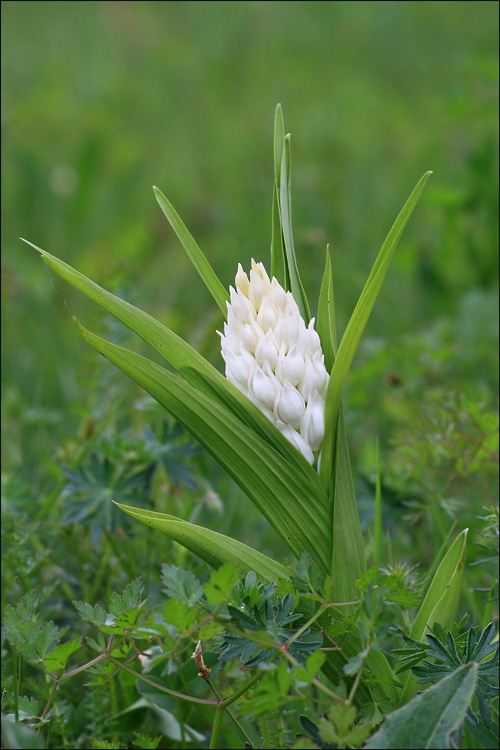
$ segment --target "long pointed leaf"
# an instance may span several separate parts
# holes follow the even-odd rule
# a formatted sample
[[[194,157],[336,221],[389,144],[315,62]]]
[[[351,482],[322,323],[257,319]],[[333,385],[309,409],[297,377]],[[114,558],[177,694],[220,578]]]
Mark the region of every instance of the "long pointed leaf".
[[[280,179],[280,191],[279,196],[280,200],[281,218],[285,252],[285,257],[286,265],[290,280],[291,291],[303,318],[308,323],[310,319],[310,312],[304,289],[299,274],[295,254],[293,239],[291,209],[291,190],[290,143],[289,135],[286,135],[282,156]]]
[[[279,451],[288,461],[301,470],[308,481],[313,483],[319,492],[321,484],[317,473],[309,463],[258,408],[195,350],[168,328],[146,313],[107,291],[64,262],[30,242],[23,240],[41,254],[47,265],[69,283],[105,309],[149,344],[163,357],[192,385],[228,409],[267,442]],[[325,494],[325,506],[329,502]]]
[[[451,744],[451,735],[459,729],[462,724],[473,697],[477,679],[478,666],[475,662],[458,669],[387,717],[381,727],[369,740],[365,748],[372,750],[399,750],[399,748],[426,748],[440,750],[456,746]]]
[[[187,253],[208,289],[221,309],[224,315],[226,314],[226,302],[229,301],[229,295],[220,281],[203,253],[189,232],[172,205],[164,195],[157,187],[153,187],[156,198],[162,210],[182,244]]]
[[[329,570],[331,555],[331,538],[328,525],[328,513],[322,498],[295,468],[281,457],[278,453],[225,409],[178,377],[147,359],[95,336],[77,323],[79,330],[89,343],[149,393],[206,448],[252,500],[296,556],[305,551],[318,561],[325,571]]]
[[[238,541],[214,531],[188,522],[171,515],[125,505],[115,502],[116,506],[132,517],[137,519],[154,528],[158,529],[215,568],[226,562],[230,562],[245,572],[253,571],[260,577],[272,582],[278,578],[290,578],[290,573],[286,567],[248,546]]]
[[[332,370],[327,393],[325,408],[325,425],[331,425],[336,424],[336,418],[339,408],[342,390],[355,353],[393,255],[403,231],[413,211],[431,172],[426,172],[418,183],[398,216],[381,249],[358,301],[342,338]],[[330,487],[334,463],[334,450],[335,432],[327,428],[325,435],[320,473],[326,484]]]
[[[329,373],[332,369],[337,349],[337,340],[333,285],[332,266],[328,247],[327,246],[325,269],[320,290],[316,326],[318,334],[320,338],[325,360],[325,367]]]
[[[271,257],[271,276],[275,277],[283,288],[289,288],[285,272],[285,264],[282,229],[279,202],[279,195],[281,164],[284,142],[284,127],[282,109],[279,103],[276,108],[274,126],[274,171],[275,177],[273,191],[272,222]]]
[[[413,623],[410,633],[410,638],[418,641],[422,641],[426,632],[435,622],[439,622],[445,629],[451,627],[456,616],[461,589],[466,550],[466,544],[468,529],[465,529],[454,541],[438,568]],[[405,702],[417,688],[416,677],[410,672],[407,677],[404,690],[401,697],[401,703]]]
[[[363,541],[351,471],[345,426],[341,409],[338,420],[338,434],[336,445],[335,478],[332,486],[333,502],[332,574],[334,589],[334,598],[339,601],[349,601],[357,598],[359,591],[355,588],[355,583],[365,570],[365,561]]]

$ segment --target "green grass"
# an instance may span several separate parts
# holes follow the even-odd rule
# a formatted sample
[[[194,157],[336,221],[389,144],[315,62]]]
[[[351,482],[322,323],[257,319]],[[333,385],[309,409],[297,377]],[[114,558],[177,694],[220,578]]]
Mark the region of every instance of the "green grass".
[[[84,345],[70,317],[122,345],[135,344],[122,328],[55,276],[18,237],[26,237],[168,325],[222,370],[218,335],[223,317],[195,272],[156,201],[151,187],[156,184],[176,209],[226,288],[233,281],[238,262],[248,269],[251,256],[270,267],[274,110],[281,101],[287,129],[292,132],[294,232],[296,253],[307,297],[318,299],[327,242],[331,246],[339,336],[344,329],[388,228],[420,176],[430,168],[434,173],[400,243],[346,382],[344,409],[368,560],[373,556],[376,467],[380,466],[383,562],[418,564],[424,574],[448,536],[470,526],[467,561],[476,563],[487,555],[477,544],[489,522],[478,519],[493,502],[497,486],[498,198],[498,5],[490,2],[136,2],[2,2],[3,82],[2,324],[3,504],[8,511],[3,600],[13,604],[32,587],[44,589],[44,611],[60,625],[76,623],[70,600],[100,601],[140,571],[153,599],[158,596],[158,569],[163,561],[203,571],[194,558],[162,537],[109,513],[104,499],[95,518],[75,523],[64,471],[91,472],[91,462],[111,461],[114,482],[148,465],[153,448],[140,437],[145,426],[161,434],[161,414],[140,391]],[[156,473],[148,495],[154,508],[233,536],[282,561],[285,549],[236,487],[205,454],[193,455],[196,489],[182,484],[174,439],[170,463]],[[466,566],[461,612],[484,626],[486,590],[491,585],[492,563]],[[85,722],[79,717],[72,736],[77,736]]]

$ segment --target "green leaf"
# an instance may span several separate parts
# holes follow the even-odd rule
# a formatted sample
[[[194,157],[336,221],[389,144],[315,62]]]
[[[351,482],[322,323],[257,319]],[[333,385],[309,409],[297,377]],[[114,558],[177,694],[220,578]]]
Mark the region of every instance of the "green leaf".
[[[410,638],[421,642],[427,629],[431,629],[434,623],[439,622],[446,630],[452,626],[458,606],[465,562],[466,542],[468,529],[465,529],[454,541],[438,568],[413,623],[410,633]],[[416,689],[416,679],[413,674],[409,674],[401,698],[401,703],[405,702]]]
[[[98,627],[104,626],[106,622],[106,613],[97,603],[94,608],[89,603],[73,601],[73,604],[83,619]]]
[[[271,277],[275,276],[281,286],[288,290],[289,282],[286,277],[282,227],[281,223],[279,201],[279,191],[281,167],[281,163],[284,141],[284,127],[282,109],[279,103],[276,108],[274,127],[274,171],[275,175],[273,191],[272,222],[271,255]]]
[[[398,242],[431,173],[427,172],[422,177],[404,206],[385,240],[343,335],[331,373],[325,404],[325,425],[327,425],[323,447],[320,475],[330,487],[334,465],[334,447],[335,433],[330,426],[335,424],[340,404],[342,390],[355,353]]]
[[[465,560],[466,544],[468,529],[465,529],[454,541],[436,572],[410,631],[410,637],[416,640],[422,640],[426,630],[431,628],[434,622],[438,622],[446,629],[452,626],[455,617],[461,589],[461,584]]]
[[[20,722],[16,722],[13,715],[2,716],[2,748],[16,750],[39,750],[46,746],[42,735],[37,733],[33,730]]]
[[[131,330],[136,333],[172,365],[186,381],[197,389],[229,410],[283,456],[311,482],[315,485],[318,492],[323,491],[318,474],[305,458],[256,406],[198,353],[178,336],[151,316],[107,291],[70,266],[27,240],[22,240],[41,254],[47,265],[69,283],[114,316]],[[329,501],[325,495],[325,505]]]
[[[224,315],[227,315],[226,302],[229,301],[229,295],[220,281],[203,253],[191,235],[175,210],[169,201],[157,187],[152,187],[156,198],[161,208],[173,229],[177,235],[193,264]]]
[[[144,590],[144,587],[141,578],[137,578],[129,583],[121,595],[115,592],[112,593],[110,601],[109,610],[112,615],[118,618],[122,616],[125,611],[139,606],[141,599],[141,595]]]
[[[325,359],[325,367],[329,373],[333,367],[337,346],[336,320],[335,315],[332,268],[329,251],[327,247],[325,269],[320,290],[316,325],[317,331],[321,341],[322,349]]]
[[[359,592],[356,586],[356,582],[363,574],[365,570],[364,546],[362,536],[350,464],[347,440],[342,410],[340,410],[338,421],[338,437],[335,444],[336,453],[334,482],[332,486],[333,516],[332,564],[331,568],[334,592],[334,599],[339,602],[359,599]]]
[[[299,275],[294,246],[293,238],[291,208],[291,168],[290,145],[290,135],[285,136],[281,162],[279,199],[281,223],[285,250],[285,263],[290,282],[290,288],[293,296],[299,308],[301,315],[307,324],[311,318],[309,307],[303,286]]]
[[[396,750],[408,748],[434,748],[438,750],[451,747],[451,734],[457,731],[463,722],[473,696],[477,677],[477,664],[471,663],[460,668],[388,716],[379,731],[371,737],[366,746],[369,750]]]
[[[244,544],[222,534],[188,522],[170,515],[117,504],[124,512],[154,528],[161,530],[171,538],[197,555],[215,569],[225,562],[230,562],[239,569],[245,572],[252,570],[265,580],[272,581],[278,578],[289,578],[290,574],[287,568]]]
[[[173,565],[162,564],[161,579],[164,587],[163,591],[170,597],[175,597],[187,605],[192,606],[203,596],[204,591],[204,587],[191,571],[180,568]],[[118,506],[124,509],[128,506]]]
[[[82,644],[82,640],[81,637],[75,640],[66,642],[53,649],[44,660],[44,668],[46,672],[53,672],[61,669],[65,669],[68,662],[72,655],[80,649]]]
[[[244,491],[297,556],[303,551],[313,554],[326,571],[330,568],[331,552],[331,541],[328,529],[328,512],[325,506],[323,493],[318,494],[297,469],[292,466],[245,425],[216,403],[176,376],[147,359],[95,336],[77,324],[87,341],[148,392],[207,449]]]
[[[227,599],[231,591],[237,582],[240,576],[239,570],[229,563],[225,563],[210,574],[210,581],[205,586],[205,596],[210,605],[214,605],[224,601]]]

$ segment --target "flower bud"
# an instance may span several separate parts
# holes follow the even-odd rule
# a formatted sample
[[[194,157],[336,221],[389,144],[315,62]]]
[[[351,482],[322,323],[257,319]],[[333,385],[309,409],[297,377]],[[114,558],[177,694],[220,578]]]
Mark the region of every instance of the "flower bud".
[[[257,366],[251,380],[250,389],[256,400],[272,411],[275,399],[277,394],[277,390],[271,378],[265,374],[261,367]]]
[[[264,266],[252,260],[250,274],[246,274],[239,263],[234,288],[230,287],[230,301],[227,305],[227,319],[221,339],[221,350],[225,363],[226,377],[261,410],[302,454],[314,466],[315,456],[321,455],[321,446],[324,434],[324,408],[328,379],[318,334],[314,329],[314,317],[307,326],[291,293],[286,292],[275,277],[270,281]]]
[[[295,429],[299,429],[304,414],[305,406],[304,400],[299,392],[287,380],[283,385],[282,393],[278,405],[278,417]]]
[[[313,451],[317,451],[321,446],[324,436],[324,413],[325,403],[323,398],[317,392],[310,398],[305,410],[300,429],[300,433],[309,445]]]

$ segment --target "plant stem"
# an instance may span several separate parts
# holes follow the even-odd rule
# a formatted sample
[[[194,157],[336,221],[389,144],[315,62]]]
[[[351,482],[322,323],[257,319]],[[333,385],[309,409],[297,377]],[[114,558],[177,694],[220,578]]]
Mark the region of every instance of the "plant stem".
[[[209,705],[218,705],[217,701],[206,699],[202,699],[186,695],[170,689],[152,680],[137,672],[127,665],[108,654],[107,657],[110,661],[131,674],[136,678],[157,689],[162,692],[169,694],[178,699],[194,703]]]
[[[374,539],[374,560],[377,566],[380,566],[382,561],[382,536],[383,532],[382,519],[382,508],[381,485],[380,465],[379,454],[379,441],[377,435],[376,442],[376,476],[375,499],[375,516]]]
[[[51,705],[54,696],[62,675],[62,669],[54,680],[54,682],[48,699],[46,705],[40,718],[40,721],[43,721]]]
[[[233,721],[239,729],[245,738],[246,742],[250,745],[250,749],[254,747],[249,737],[241,725],[236,717],[232,712],[225,703],[227,712]],[[222,705],[223,701],[220,695],[213,684],[212,684],[208,678],[206,681],[207,682]],[[232,701],[236,699],[232,696]]]
[[[366,655],[362,660],[360,666],[358,670],[348,698],[347,701],[350,704],[352,704],[353,699],[359,684],[364,667],[364,663],[366,658]]]
[[[212,734],[209,746],[209,750],[211,750],[217,747],[220,730],[222,723],[225,708],[220,704],[217,707],[213,727]]]

